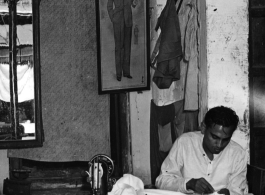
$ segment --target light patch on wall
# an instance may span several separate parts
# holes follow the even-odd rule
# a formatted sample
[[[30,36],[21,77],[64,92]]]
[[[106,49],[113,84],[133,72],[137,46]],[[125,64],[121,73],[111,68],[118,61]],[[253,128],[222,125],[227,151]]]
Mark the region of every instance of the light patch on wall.
[[[134,175],[142,179],[144,183],[148,184],[151,182],[150,179],[150,140],[149,130],[150,128],[149,124],[150,122],[150,106],[151,95],[150,91],[145,91],[141,93],[133,92],[130,93],[130,107],[131,137],[132,152],[133,168],[133,175]]]
[[[219,105],[222,105],[230,107],[236,111],[240,119],[240,124],[237,131],[234,135],[234,140],[240,143],[244,148],[248,148],[249,132],[249,119],[246,120],[246,116],[249,111],[249,97],[248,74],[248,4],[247,0],[236,0],[232,1],[228,0],[207,0],[206,4],[207,6],[207,41],[208,91],[208,102],[209,108]]]

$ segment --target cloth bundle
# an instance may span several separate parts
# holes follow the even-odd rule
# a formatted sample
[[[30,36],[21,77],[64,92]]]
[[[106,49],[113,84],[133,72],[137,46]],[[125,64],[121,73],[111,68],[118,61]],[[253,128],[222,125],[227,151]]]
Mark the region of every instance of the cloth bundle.
[[[142,181],[142,180],[137,177],[130,174],[124,174],[123,177],[118,180],[114,185],[111,192],[108,192],[108,195],[184,195],[183,193],[179,192],[170,191],[166,190],[152,189],[144,189],[144,185]]]

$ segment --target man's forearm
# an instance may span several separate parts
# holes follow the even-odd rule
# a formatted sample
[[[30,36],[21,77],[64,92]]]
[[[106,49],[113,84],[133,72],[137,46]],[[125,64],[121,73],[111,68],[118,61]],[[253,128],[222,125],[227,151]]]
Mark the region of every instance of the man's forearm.
[[[157,188],[166,190],[182,192],[183,193],[187,193],[186,186],[186,180],[184,178],[176,176],[177,175],[160,175],[156,180],[156,186]]]

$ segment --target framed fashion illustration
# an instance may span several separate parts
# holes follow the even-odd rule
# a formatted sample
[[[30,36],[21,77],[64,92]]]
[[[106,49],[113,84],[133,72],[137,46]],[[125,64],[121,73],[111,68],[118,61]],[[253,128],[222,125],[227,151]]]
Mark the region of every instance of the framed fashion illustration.
[[[96,0],[97,26],[97,38],[98,70],[98,90],[99,94],[116,93],[123,91],[135,91],[150,90],[150,72],[149,63],[150,57],[149,15],[149,0]]]

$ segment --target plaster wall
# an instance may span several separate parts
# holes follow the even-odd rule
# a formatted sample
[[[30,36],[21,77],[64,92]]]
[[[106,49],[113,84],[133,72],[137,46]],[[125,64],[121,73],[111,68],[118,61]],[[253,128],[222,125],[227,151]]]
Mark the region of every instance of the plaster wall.
[[[146,91],[141,93],[134,92],[130,93],[130,97],[131,127],[131,139],[132,153],[133,175],[134,175],[142,179],[145,184],[151,184],[150,161],[150,111],[151,91]]]
[[[249,137],[249,96],[248,73],[248,65],[249,67],[248,58],[248,0],[206,0],[206,6],[207,48],[208,85],[208,106],[209,108],[220,105],[228,106],[235,110],[240,119],[240,124],[238,129],[234,134],[233,139],[243,146],[246,149],[248,149]]]
[[[151,184],[150,159],[150,104],[152,97],[152,92],[150,89],[149,91],[137,92],[132,92],[129,94],[130,104],[130,110],[131,132],[131,144],[132,160],[133,172],[132,174],[142,179],[145,184]],[[161,12],[161,9],[165,0],[150,0],[150,12],[151,16],[150,23],[150,52],[152,52],[155,45],[158,37],[158,33],[154,31],[154,27],[155,27],[159,11]],[[153,72],[151,69],[151,76]],[[162,4],[159,2],[162,1]]]

